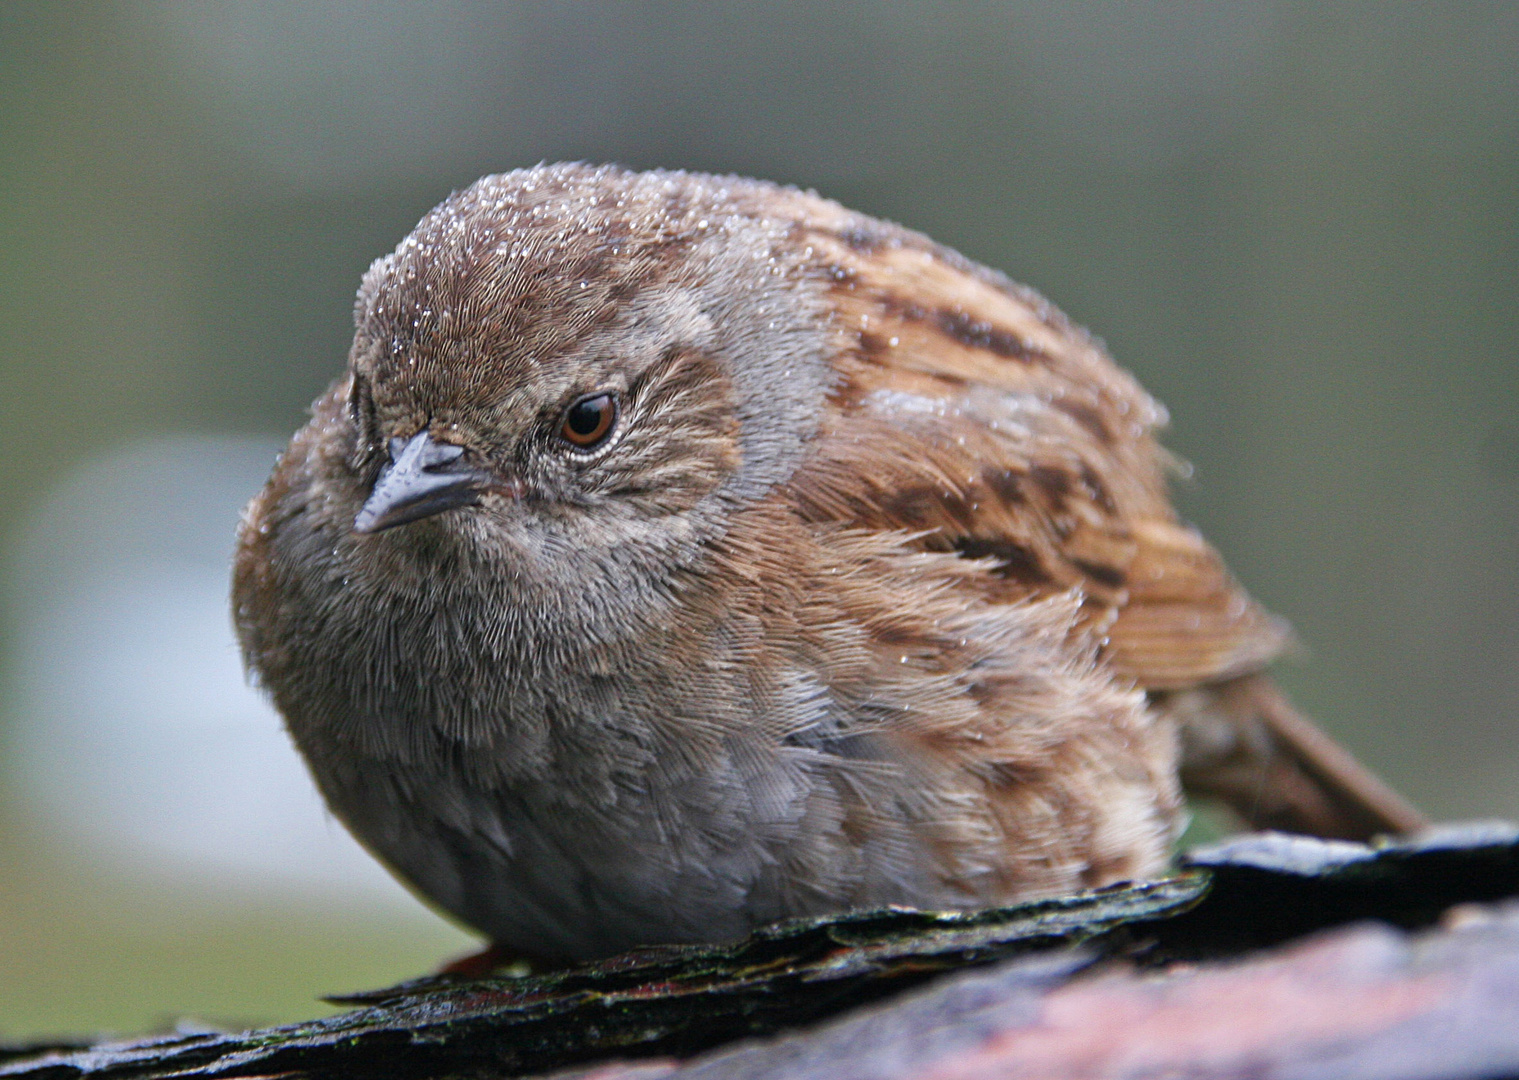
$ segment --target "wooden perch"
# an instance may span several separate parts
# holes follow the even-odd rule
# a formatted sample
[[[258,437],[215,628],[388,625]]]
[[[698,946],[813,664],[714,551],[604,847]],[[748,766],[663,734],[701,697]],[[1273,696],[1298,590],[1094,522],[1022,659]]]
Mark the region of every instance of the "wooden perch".
[[[179,1035],[85,1047],[19,1048],[0,1053],[0,1077],[40,1080],[128,1080],[286,1076],[393,1080],[529,1075],[600,1063],[596,1077],[810,1078],[848,1075],[893,1080],[917,1077],[1164,1075],[1289,1075],[1304,1062],[1336,1061],[1363,1074],[1420,1077],[1519,1075],[1519,907],[1479,907],[1519,895],[1519,831],[1507,826],[1471,826],[1379,848],[1269,834],[1246,837],[1191,855],[1171,879],[964,915],[890,910],[779,924],[729,948],[656,948],[566,972],[524,978],[430,979],[344,999],[356,1009],[317,1021],[244,1033]],[[1457,1045],[1428,1035],[1452,1024],[1464,1032]]]

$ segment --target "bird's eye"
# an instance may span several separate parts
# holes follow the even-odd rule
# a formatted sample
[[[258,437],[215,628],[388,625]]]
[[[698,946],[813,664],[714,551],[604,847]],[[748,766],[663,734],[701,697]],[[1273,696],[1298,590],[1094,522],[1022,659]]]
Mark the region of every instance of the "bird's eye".
[[[560,429],[561,437],[576,447],[582,449],[589,449],[601,443],[608,437],[616,420],[617,410],[613,396],[608,393],[598,393],[581,397],[566,410]]]

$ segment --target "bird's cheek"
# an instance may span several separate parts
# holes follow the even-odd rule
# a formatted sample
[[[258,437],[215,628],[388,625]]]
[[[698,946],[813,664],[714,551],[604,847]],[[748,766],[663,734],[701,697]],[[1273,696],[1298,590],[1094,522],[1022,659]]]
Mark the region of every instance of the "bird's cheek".
[[[532,490],[526,481],[516,476],[506,476],[496,473],[480,493],[480,506],[499,514],[510,514],[520,504],[532,498]]]

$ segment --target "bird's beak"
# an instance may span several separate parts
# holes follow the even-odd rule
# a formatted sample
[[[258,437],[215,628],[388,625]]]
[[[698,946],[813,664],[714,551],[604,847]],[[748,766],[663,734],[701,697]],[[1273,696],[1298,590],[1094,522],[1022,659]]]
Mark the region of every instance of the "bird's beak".
[[[390,461],[381,471],[366,502],[354,520],[353,527],[357,533],[374,533],[458,507],[477,503],[490,481],[488,474],[462,466],[463,447],[433,441],[425,430],[409,439],[396,437],[389,441]]]

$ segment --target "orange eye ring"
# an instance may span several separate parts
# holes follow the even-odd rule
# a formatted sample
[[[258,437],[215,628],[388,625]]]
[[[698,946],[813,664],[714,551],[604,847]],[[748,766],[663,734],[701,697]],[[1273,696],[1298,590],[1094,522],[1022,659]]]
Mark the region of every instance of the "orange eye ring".
[[[579,449],[591,449],[605,440],[610,433],[617,417],[616,401],[611,393],[601,392],[581,397],[566,409],[560,428],[559,434],[563,439]]]

